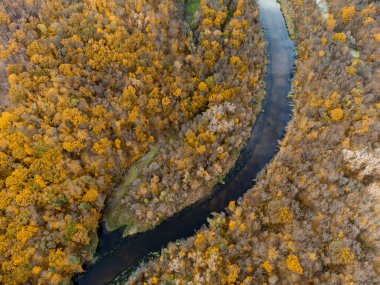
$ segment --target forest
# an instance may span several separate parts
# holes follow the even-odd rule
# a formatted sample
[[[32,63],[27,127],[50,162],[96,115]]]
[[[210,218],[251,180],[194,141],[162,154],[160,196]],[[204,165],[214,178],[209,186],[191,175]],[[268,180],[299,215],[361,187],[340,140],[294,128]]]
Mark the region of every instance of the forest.
[[[104,221],[108,230],[122,229],[125,236],[149,230],[186,207],[210,195],[214,185],[221,181],[235,163],[250,134],[265,97],[266,49],[256,1],[237,0],[1,0],[0,5],[0,284],[71,284],[72,275],[83,271],[83,263],[92,260],[97,247],[99,222]],[[256,179],[256,185],[237,201],[231,201],[223,213],[213,213],[213,218],[190,238],[171,243],[160,252],[158,257],[141,264],[125,284],[380,284],[380,2],[373,0],[329,0],[321,9],[321,0],[279,0],[287,25],[298,51],[292,88],[293,114],[277,154]]]
[[[0,58],[1,62],[0,119],[0,284],[66,284],[73,274],[82,271],[82,262],[90,260],[97,244],[97,228],[106,200],[122,181],[128,167],[151,151],[156,150],[154,161],[132,184],[125,197],[121,199],[123,208],[129,210],[120,217],[138,227],[135,231],[141,231],[153,226],[163,219],[204,196],[234,163],[261,106],[263,96],[262,79],[265,69],[264,44],[253,1],[216,1],[202,0],[198,11],[186,11],[184,1],[157,1],[27,0],[5,0],[0,3]]]
[[[162,251],[158,258],[142,265],[136,273],[130,277],[127,284],[378,284],[380,280],[380,203],[380,144],[380,52],[380,4],[375,1],[328,1],[328,13],[323,14],[313,0],[281,0],[283,11],[293,30],[298,49],[294,86],[294,114],[278,154],[259,177],[256,186],[236,203],[232,201],[224,213],[216,214],[209,224],[190,238],[178,243],[172,243]]]

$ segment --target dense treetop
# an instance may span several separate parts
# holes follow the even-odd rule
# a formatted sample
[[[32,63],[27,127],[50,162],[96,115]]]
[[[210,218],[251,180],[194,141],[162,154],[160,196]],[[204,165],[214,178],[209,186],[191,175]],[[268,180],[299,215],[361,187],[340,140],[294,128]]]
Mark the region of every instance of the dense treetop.
[[[200,198],[205,192],[201,186],[205,178],[216,180],[225,170],[220,166],[231,162],[230,154],[241,146],[260,106],[262,95],[261,80],[263,72],[264,51],[256,14],[245,1],[201,1],[201,7],[190,26],[185,20],[184,1],[128,1],[5,0],[0,3],[0,77],[7,79],[0,82],[0,234],[0,284],[32,283],[37,284],[57,284],[68,280],[74,272],[81,271],[82,262],[91,257],[91,252],[96,244],[96,230],[105,199],[129,165],[137,160],[155,145],[161,146],[160,157],[165,156],[178,170],[166,169],[158,175],[151,172],[146,179],[150,184],[133,192],[127,201],[134,205],[132,216],[140,217],[139,213],[148,213],[152,221],[161,219],[182,207],[164,199],[158,200],[167,185],[160,179],[164,176],[181,181],[184,177],[184,166],[192,165],[191,171],[201,170],[199,182],[186,178],[186,184],[171,190]],[[248,48],[256,47],[256,54],[249,54]],[[151,213],[159,203],[159,211]]]
[[[376,1],[328,1],[329,15],[322,14],[313,0],[282,0],[288,9],[285,13],[292,15],[299,52],[294,81],[294,115],[278,154],[258,180],[257,185],[237,203],[231,202],[225,213],[217,214],[209,221],[209,225],[187,240],[169,245],[158,258],[142,266],[129,280],[127,284],[378,284],[380,280],[380,184],[380,67],[380,37],[380,4]]]

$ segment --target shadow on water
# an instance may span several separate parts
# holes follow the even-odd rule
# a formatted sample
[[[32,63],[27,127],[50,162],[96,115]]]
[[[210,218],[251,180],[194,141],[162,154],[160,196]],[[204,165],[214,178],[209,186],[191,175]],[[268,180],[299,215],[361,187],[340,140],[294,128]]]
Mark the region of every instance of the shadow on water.
[[[191,236],[206,223],[212,212],[221,212],[231,200],[236,200],[252,187],[256,176],[274,156],[278,147],[278,142],[283,137],[286,126],[290,119],[292,110],[288,96],[291,86],[295,56],[294,46],[290,38],[278,3],[274,0],[259,0],[260,14],[260,21],[264,30],[264,36],[267,43],[268,64],[265,79],[267,95],[263,103],[263,112],[259,114],[252,130],[250,138],[241,153],[235,166],[226,176],[224,184],[217,184],[212,195],[185,209],[163,222],[153,230],[122,239],[122,231],[117,231],[110,233],[100,230],[100,242],[96,255],[97,261],[93,264],[87,265],[86,272],[73,278],[76,285],[101,285],[109,283],[122,273],[125,277],[132,272],[141,261],[149,259],[149,253],[158,251],[170,242]]]

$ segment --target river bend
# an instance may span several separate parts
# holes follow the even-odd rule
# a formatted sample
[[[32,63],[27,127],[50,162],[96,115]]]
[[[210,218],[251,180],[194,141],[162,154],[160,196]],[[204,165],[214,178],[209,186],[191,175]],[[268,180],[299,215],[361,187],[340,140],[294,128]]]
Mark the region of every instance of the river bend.
[[[170,242],[189,237],[203,225],[207,223],[207,218],[211,217],[212,212],[220,212],[228,205],[229,201],[238,199],[253,186],[256,176],[274,156],[278,149],[278,141],[282,139],[287,125],[290,120],[292,111],[291,102],[288,95],[291,89],[292,80],[294,71],[295,50],[294,45],[289,37],[285,22],[278,3],[274,0],[259,0],[260,21],[264,31],[264,36],[267,46],[268,65],[265,80],[266,96],[263,103],[263,111],[258,116],[252,129],[250,137],[240,155],[236,164],[226,177],[223,184],[216,185],[212,195],[183,210],[161,223],[155,229],[126,238],[121,237],[121,230],[110,233],[100,230],[100,242],[95,256],[96,262],[87,266],[86,272],[73,278],[76,285],[102,285],[122,280],[126,277],[138,266],[141,261],[149,259],[149,253],[158,251],[164,247]]]

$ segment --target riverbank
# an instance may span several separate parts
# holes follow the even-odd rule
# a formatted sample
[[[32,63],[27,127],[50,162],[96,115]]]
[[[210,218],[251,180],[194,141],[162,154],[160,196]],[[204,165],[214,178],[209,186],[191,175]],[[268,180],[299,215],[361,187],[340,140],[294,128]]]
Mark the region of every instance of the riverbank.
[[[292,40],[295,40],[297,32],[296,31],[296,27],[294,21],[295,16],[294,14],[294,10],[292,6],[289,1],[290,0],[278,0],[279,5],[280,3],[281,10],[285,19],[285,20],[289,34]]]
[[[379,87],[379,63],[374,59],[379,58],[379,18],[380,6],[374,3],[366,5],[357,1],[350,1],[351,6],[345,7],[348,1],[334,1],[328,5],[331,15],[328,20],[321,17],[318,7],[313,0],[290,1],[294,11],[294,21],[297,25],[297,43],[299,52],[294,81],[294,114],[278,154],[259,178],[255,187],[238,203],[231,202],[226,213],[219,214],[209,221],[209,226],[197,232],[195,236],[177,244],[172,243],[161,253],[160,257],[142,266],[129,280],[127,284],[174,282],[192,282],[196,284],[227,284],[233,282],[243,284],[262,283],[277,284],[281,283],[304,284],[309,282],[321,284],[332,283],[375,284],[379,283],[379,241],[380,229],[378,204],[379,182]],[[359,60],[349,52],[354,43],[360,54]]]

